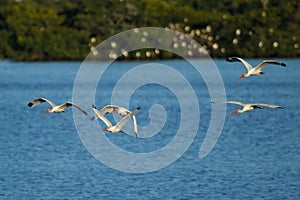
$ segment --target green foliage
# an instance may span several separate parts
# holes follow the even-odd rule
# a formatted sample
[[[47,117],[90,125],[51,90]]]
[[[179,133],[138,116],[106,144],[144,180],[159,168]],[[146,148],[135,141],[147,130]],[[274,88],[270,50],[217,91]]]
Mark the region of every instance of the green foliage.
[[[294,57],[300,55],[300,9],[299,2],[295,0],[288,1],[282,0],[273,1],[267,0],[238,0],[234,1],[224,0],[201,0],[103,0],[99,1],[89,0],[4,0],[0,2],[0,58],[8,58],[18,60],[77,60],[84,59],[89,52],[91,47],[113,35],[132,28],[152,26],[168,28],[183,32],[199,42],[213,57],[223,57],[231,55],[246,57]],[[170,53],[161,51],[159,55],[152,50],[141,50],[139,58],[146,58],[145,52],[158,58],[168,58],[175,56]],[[137,52],[132,52],[126,59],[134,59]]]

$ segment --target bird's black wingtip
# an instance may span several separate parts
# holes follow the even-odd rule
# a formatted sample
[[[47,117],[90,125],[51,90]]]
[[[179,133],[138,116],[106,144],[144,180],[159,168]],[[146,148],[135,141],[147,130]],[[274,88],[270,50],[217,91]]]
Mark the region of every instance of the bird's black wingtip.
[[[28,104],[29,107],[32,107],[33,105],[32,101],[31,103],[30,101]]]
[[[232,58],[231,57],[227,57],[226,60],[228,62],[232,62]]]
[[[286,67],[286,64],[285,63],[281,63],[281,66]]]
[[[142,108],[139,106],[135,109],[140,110]]]
[[[93,104],[92,103],[92,108],[93,108],[97,109],[95,105]]]
[[[89,120],[93,121],[96,120],[96,117],[94,116]]]

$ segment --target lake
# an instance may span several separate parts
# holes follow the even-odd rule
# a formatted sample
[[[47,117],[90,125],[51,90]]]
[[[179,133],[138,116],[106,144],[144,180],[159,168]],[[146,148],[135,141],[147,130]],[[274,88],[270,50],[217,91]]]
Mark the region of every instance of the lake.
[[[300,72],[299,67],[300,59],[281,59],[277,59],[286,63],[288,67],[269,66],[263,69],[267,74],[263,76],[236,80],[245,71],[240,63],[229,63],[222,59],[214,60],[224,83],[227,99],[255,103],[268,103],[282,106],[286,109],[259,109],[239,115],[227,116],[239,106],[228,105],[224,125],[214,147],[204,158],[199,158],[199,151],[207,131],[211,116],[211,97],[203,79],[187,62],[180,60],[116,62],[109,66],[97,84],[93,95],[90,90],[93,76],[84,83],[86,88],[81,94],[78,102],[73,95],[73,85],[82,62],[15,62],[4,60],[0,62],[0,124],[1,128],[0,141],[0,177],[0,199],[186,199],[300,199],[300,137],[299,133],[300,109]],[[140,137],[136,139],[133,135],[131,121],[125,129],[126,134],[116,134],[102,133],[103,123],[89,121],[93,114],[91,107],[92,102],[99,108],[107,104],[124,101],[132,111],[137,106],[143,107],[137,116]],[[108,141],[126,152],[132,152],[136,155],[145,155],[163,148],[174,140],[180,122],[185,119],[187,123],[200,124],[196,132],[184,130],[190,142],[184,151],[174,155],[170,153],[151,160],[118,160],[116,151],[109,149],[100,152],[103,142]],[[58,104],[74,100],[89,113],[88,118],[74,109],[68,108],[66,113],[42,114],[49,106],[45,103],[32,108],[27,107],[28,102],[39,97],[44,97]],[[148,83],[137,87],[128,98],[124,90],[114,90],[117,81],[124,78],[126,84],[119,83],[120,88],[134,88],[137,80]],[[127,79],[124,75],[134,68],[143,65],[145,69]],[[153,163],[165,162],[171,155],[176,159],[167,165],[151,169]],[[200,112],[199,121],[188,114],[180,115],[186,108],[192,113],[196,112],[198,107]],[[173,80],[178,74],[186,78],[191,88]],[[151,64],[155,67],[162,65],[167,66],[166,71],[152,70],[158,74],[151,76]],[[161,86],[152,80],[167,80],[167,86]],[[97,159],[104,155],[113,163],[109,164]],[[187,107],[196,96],[198,105]],[[81,129],[88,129],[100,131],[79,133]],[[179,73],[169,76],[169,68]],[[255,64],[262,60],[249,59],[250,63]],[[165,119],[164,124],[159,124],[155,119]],[[128,165],[128,171],[117,169]],[[175,98],[183,94],[183,100]],[[180,95],[173,93],[178,88]],[[187,93],[187,87],[194,92]],[[135,174],[132,169],[141,170]],[[83,121],[78,123],[76,116]],[[153,114],[151,120],[151,112],[160,111]],[[139,166],[145,167],[145,173]],[[185,142],[185,138],[177,144]]]

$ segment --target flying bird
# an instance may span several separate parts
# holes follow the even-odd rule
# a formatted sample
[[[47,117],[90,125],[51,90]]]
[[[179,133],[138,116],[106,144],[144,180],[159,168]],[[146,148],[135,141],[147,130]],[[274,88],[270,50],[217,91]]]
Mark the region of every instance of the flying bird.
[[[263,68],[269,64],[280,65],[278,66],[286,67],[286,65],[287,64],[283,63],[273,60],[265,60],[260,63],[255,67],[254,67],[248,63],[248,62],[241,58],[237,57],[228,57],[226,60],[226,61],[231,62],[242,62],[245,67],[247,71],[247,73],[243,73],[239,78],[246,78],[250,76],[255,76],[267,74],[265,72],[261,71]]]
[[[122,128],[128,121],[131,117],[135,116],[137,112],[142,108],[138,107],[133,111],[123,117],[117,124],[113,126],[111,122],[105,117],[103,113],[98,110],[95,105],[92,105],[93,110],[98,118],[102,120],[106,125],[108,127],[106,127],[102,130],[107,131],[108,131],[113,134],[119,132],[125,133],[124,132],[122,129]]]
[[[51,109],[47,109],[45,112],[45,114],[48,113],[55,113],[66,112],[65,108],[72,106],[76,107],[79,110],[86,115],[87,115],[87,112],[81,108],[77,105],[71,102],[67,102],[60,105],[56,105],[52,102],[49,100],[45,98],[38,98],[28,103],[29,108],[30,107],[33,107],[39,104],[46,102],[52,107]]]
[[[242,109],[237,109],[233,111],[230,115],[231,117],[234,114],[240,114],[242,113],[251,111],[255,109],[263,109],[264,107],[275,108],[283,108],[283,107],[276,105],[267,104],[259,103],[261,104],[256,104],[244,103],[236,101],[228,101],[224,102],[211,102],[214,103],[221,103],[234,104],[242,106]]]
[[[115,112],[120,115],[124,117],[132,112],[127,109],[123,107],[119,106],[112,105],[108,105],[99,110],[99,112],[103,115],[110,113]],[[133,120],[134,130],[136,138],[138,137],[138,128],[136,118],[134,114],[132,117]],[[98,118],[97,114],[90,119],[92,120],[96,120]]]

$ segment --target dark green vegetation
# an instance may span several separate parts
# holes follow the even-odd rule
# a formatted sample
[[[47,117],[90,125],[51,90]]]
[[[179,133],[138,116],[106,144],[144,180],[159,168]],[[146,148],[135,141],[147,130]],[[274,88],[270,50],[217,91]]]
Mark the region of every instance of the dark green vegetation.
[[[76,0],[0,0],[0,58],[8,58],[18,60],[77,60],[84,59],[90,50],[91,46],[97,44],[113,35],[132,28],[149,26],[168,27],[188,34],[206,48],[213,57],[222,57],[236,55],[243,57],[294,57],[300,55],[300,8],[298,0],[217,0]],[[157,57],[173,56],[168,53]],[[135,56],[127,56],[132,59]]]

